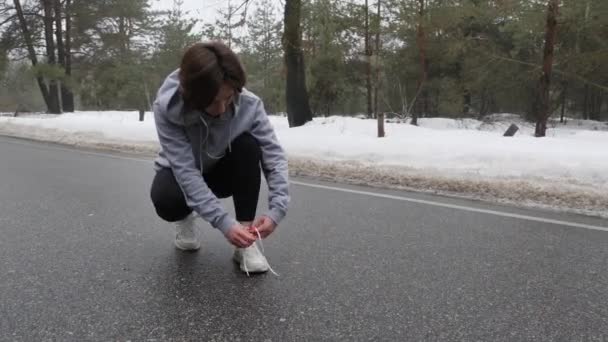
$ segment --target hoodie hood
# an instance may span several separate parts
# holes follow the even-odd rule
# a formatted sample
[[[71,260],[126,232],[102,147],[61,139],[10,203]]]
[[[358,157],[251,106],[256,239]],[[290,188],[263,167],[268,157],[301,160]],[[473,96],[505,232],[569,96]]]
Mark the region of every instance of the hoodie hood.
[[[180,125],[189,126],[200,123],[201,115],[206,121],[217,119],[226,120],[239,112],[241,97],[243,93],[252,95],[245,88],[241,94],[237,93],[231,105],[231,110],[229,110],[218,117],[213,117],[203,112],[196,110],[185,111],[184,106],[184,102],[179,92],[180,85],[179,76],[179,68],[170,74],[165,80],[159,89],[157,95],[154,105],[159,110],[165,113],[166,119],[175,124]]]

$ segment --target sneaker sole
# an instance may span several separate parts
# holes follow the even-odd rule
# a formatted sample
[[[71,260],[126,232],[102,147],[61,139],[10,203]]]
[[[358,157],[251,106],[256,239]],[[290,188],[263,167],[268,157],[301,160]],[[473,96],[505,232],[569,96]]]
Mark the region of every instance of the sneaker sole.
[[[248,270],[248,273],[253,274],[259,274],[266,273],[270,270],[266,269],[262,270],[261,269],[259,270]],[[246,271],[242,268],[240,268],[242,272],[246,273]]]
[[[261,273],[265,273],[269,271],[269,267],[265,267],[257,269],[248,269],[247,271],[242,267],[240,258],[239,258],[235,256],[232,259],[239,267],[241,271],[245,273],[247,272],[251,274]]]
[[[201,244],[198,242],[179,243],[176,241],[174,241],[174,243],[175,247],[183,251],[189,251],[196,250],[200,249]]]

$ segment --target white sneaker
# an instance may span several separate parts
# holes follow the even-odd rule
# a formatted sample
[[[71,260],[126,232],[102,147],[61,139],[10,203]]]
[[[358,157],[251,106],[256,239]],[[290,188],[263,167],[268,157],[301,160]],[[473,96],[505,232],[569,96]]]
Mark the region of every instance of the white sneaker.
[[[176,234],[174,243],[177,248],[184,251],[191,250],[196,250],[200,248],[200,242],[197,237],[195,224],[196,216],[195,214],[190,214],[184,219],[180,221],[176,222]]]
[[[247,248],[237,248],[234,253],[234,257],[233,258],[235,262],[239,263],[241,271],[242,271],[248,274],[251,273],[263,273],[268,271],[270,267],[265,257],[258,248],[256,242]]]

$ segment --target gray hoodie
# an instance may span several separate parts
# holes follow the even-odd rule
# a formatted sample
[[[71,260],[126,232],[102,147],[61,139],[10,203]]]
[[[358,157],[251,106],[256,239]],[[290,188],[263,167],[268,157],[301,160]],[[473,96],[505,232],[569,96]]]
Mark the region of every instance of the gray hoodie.
[[[179,92],[178,69],[168,76],[160,88],[153,106],[155,121],[161,149],[155,161],[155,169],[171,168],[185,196],[187,205],[213,226],[225,234],[237,221],[227,213],[218,199],[207,186],[202,175],[213,169],[218,160],[208,156],[221,156],[230,147],[230,143],[242,133],[249,132],[259,143],[262,153],[262,170],[268,184],[269,194],[269,210],[265,214],[278,224],[285,217],[290,199],[288,191],[288,168],[285,153],[279,143],[265,111],[262,101],[252,93],[245,89],[236,96],[230,110],[216,118],[199,111],[186,111]]]

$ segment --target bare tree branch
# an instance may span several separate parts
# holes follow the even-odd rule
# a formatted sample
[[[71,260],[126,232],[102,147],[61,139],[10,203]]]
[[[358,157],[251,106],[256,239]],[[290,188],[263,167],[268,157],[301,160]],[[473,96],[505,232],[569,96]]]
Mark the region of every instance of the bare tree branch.
[[[244,0],[243,3],[236,8],[231,14],[230,12],[230,15],[234,15],[235,14],[244,6],[246,7],[248,4],[250,0]]]
[[[605,86],[587,79],[579,75],[559,70],[560,69],[553,69],[553,73],[559,74],[566,77],[574,78],[584,83],[602,90],[608,91],[608,86]],[[537,70],[543,67],[539,64],[528,62],[523,61],[507,57],[500,56],[492,54],[488,56],[496,59],[505,61],[533,67]]]
[[[2,26],[12,21],[17,18],[17,15],[15,14],[0,22],[0,26]]]

